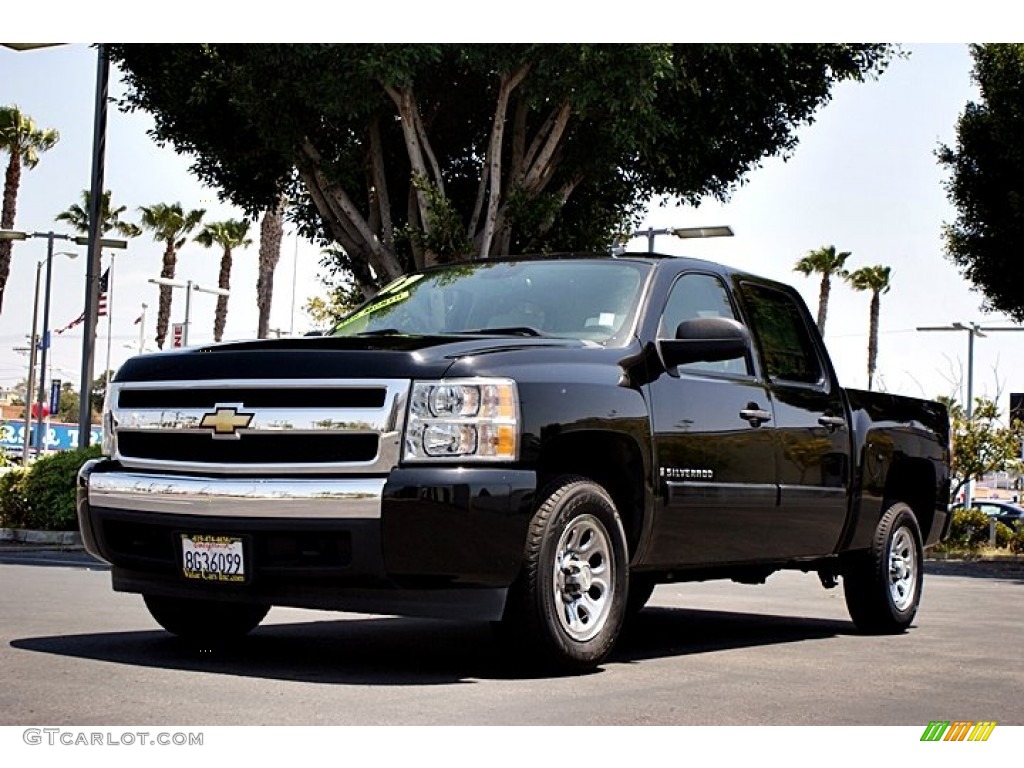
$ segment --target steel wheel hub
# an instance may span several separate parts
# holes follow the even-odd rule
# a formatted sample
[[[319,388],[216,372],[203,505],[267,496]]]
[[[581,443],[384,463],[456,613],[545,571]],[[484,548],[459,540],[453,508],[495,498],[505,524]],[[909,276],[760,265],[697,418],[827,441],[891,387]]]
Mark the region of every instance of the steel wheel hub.
[[[889,551],[889,587],[893,605],[899,610],[904,610],[911,605],[915,597],[917,585],[918,558],[913,536],[908,528],[902,527],[897,530],[892,538]]]
[[[554,607],[563,630],[574,640],[584,642],[593,638],[600,632],[606,622],[614,594],[614,557],[610,539],[602,523],[592,515],[583,515],[572,522],[562,534],[558,542],[553,570],[553,589]]]

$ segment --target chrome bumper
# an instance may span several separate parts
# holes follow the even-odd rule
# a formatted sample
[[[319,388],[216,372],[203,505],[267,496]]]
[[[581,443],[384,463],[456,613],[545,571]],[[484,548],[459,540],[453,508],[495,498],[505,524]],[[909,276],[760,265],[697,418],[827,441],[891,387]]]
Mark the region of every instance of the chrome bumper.
[[[385,478],[303,479],[251,479],[228,477],[173,476],[131,472],[90,473],[83,478],[89,506],[162,514],[193,515],[250,518],[286,518],[347,520],[352,519],[380,519]]]

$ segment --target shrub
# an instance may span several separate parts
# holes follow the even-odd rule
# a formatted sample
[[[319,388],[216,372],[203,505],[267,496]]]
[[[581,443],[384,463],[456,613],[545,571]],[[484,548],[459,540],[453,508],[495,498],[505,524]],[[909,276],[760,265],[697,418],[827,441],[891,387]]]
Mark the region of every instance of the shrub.
[[[30,507],[25,527],[42,530],[64,531],[77,529],[76,503],[76,484],[77,472],[86,461],[100,456],[100,447],[94,446],[88,448],[63,451],[44,456],[33,463],[24,482],[25,493]]]
[[[9,528],[22,528],[26,527],[29,514],[29,506],[24,484],[28,471],[20,469],[9,469],[0,476],[0,527]]]
[[[1024,525],[1018,526],[1009,541],[1009,547],[1011,551],[1017,554],[1024,554]]]
[[[976,508],[955,510],[952,519],[949,536],[946,542],[947,548],[953,548],[975,550],[988,546],[990,535],[990,517]],[[1009,534],[1009,529],[1004,525],[1002,526]],[[997,525],[997,543],[999,536],[999,530]]]

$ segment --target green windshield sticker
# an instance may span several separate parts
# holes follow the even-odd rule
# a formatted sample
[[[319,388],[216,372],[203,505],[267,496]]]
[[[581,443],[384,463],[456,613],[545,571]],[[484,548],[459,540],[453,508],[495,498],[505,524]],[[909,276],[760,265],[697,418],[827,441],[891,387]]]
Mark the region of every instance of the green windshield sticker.
[[[340,322],[334,329],[339,330],[359,320],[371,315],[375,314],[388,307],[406,300],[410,296],[410,292],[406,290],[382,300],[369,306]]]
[[[393,282],[382,289],[379,295],[384,296],[411,286],[425,277],[422,273],[417,275],[410,275],[402,277]]]

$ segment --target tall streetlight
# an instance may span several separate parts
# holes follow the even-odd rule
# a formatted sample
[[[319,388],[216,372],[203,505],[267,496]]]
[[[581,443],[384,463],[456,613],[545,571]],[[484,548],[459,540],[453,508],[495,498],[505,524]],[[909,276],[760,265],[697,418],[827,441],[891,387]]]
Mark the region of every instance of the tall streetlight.
[[[632,234],[633,238],[646,237],[648,242],[648,252],[653,254],[656,235],[672,235],[684,239],[721,237],[731,237],[735,234],[729,225],[722,226],[675,228],[670,228],[639,230]]]
[[[91,389],[95,346],[95,336],[98,318],[98,287],[101,247],[101,234],[99,226],[104,181],[109,69],[109,57],[105,44],[97,44],[97,63],[91,162],[89,228],[88,238],[83,239],[88,246],[84,308],[85,328],[83,340],[80,390],[82,394],[79,412],[79,448],[87,448],[90,442],[91,428],[91,414],[90,399],[84,395]],[[61,45],[57,43],[0,43],[4,47],[19,51]]]
[[[917,331],[928,332],[941,332],[960,331],[968,333],[968,375],[966,401],[966,416],[969,423],[973,417],[973,378],[974,356],[974,341],[975,337],[985,338],[987,332],[1015,332],[1024,331],[1024,327],[984,327],[976,323],[955,322],[946,326],[935,326],[917,327]],[[964,508],[969,509],[972,505],[972,481],[968,478],[965,484]]]
[[[191,292],[195,291],[223,296],[229,296],[230,292],[226,289],[206,287],[189,280],[183,281],[173,280],[166,278],[150,278],[149,282],[154,284],[167,286],[175,288],[185,288],[186,292],[186,302],[184,328],[182,343],[183,348],[188,346],[188,340],[190,324],[190,314]]]

